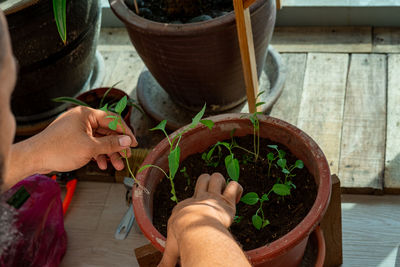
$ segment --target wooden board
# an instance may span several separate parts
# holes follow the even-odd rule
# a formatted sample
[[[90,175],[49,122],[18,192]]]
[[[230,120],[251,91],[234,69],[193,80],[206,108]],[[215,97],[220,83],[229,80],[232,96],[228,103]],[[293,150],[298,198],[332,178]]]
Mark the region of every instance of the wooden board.
[[[309,53],[307,60],[307,65],[304,80],[303,91],[298,120],[298,126],[313,138],[321,148],[327,158],[332,173],[338,173],[338,167],[340,151],[340,146],[342,121],[349,56],[346,54],[317,54]]]
[[[373,33],[373,53],[400,53],[400,28],[374,28]]]
[[[303,88],[304,76],[306,65],[307,54],[303,53],[301,54],[282,54],[283,63],[287,68],[287,75],[285,83],[282,94],[274,105],[270,113],[270,115],[286,121],[292,124],[296,125],[298,117],[301,99]]]
[[[388,68],[388,82],[387,125],[386,145],[385,166],[385,171],[384,180],[385,190],[394,193],[400,193],[400,55],[389,55]]]
[[[102,28],[101,31],[98,43],[97,49],[100,51],[135,51],[134,47],[131,42],[128,34],[125,27],[121,27],[123,28]]]
[[[274,46],[274,48],[280,52],[329,52],[352,53],[372,52],[372,31],[371,27],[276,27],[271,42]]]
[[[400,196],[392,196],[388,195],[384,196],[350,195],[342,195],[342,214],[343,236],[343,247],[344,261],[342,266],[346,267],[351,266],[357,267],[361,266],[376,267],[395,267],[400,266]]]
[[[386,119],[386,67],[386,55],[370,54],[359,54],[352,55],[348,77],[348,82],[343,123],[339,176],[341,180],[342,187],[349,188],[357,188],[362,192],[371,192],[383,189],[383,173],[384,163]]]

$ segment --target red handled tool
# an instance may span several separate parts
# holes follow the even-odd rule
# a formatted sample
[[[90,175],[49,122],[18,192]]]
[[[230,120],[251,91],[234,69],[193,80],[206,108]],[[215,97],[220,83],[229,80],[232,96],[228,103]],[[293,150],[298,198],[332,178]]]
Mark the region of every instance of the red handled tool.
[[[51,178],[57,182],[61,186],[65,186],[67,190],[65,197],[63,201],[63,215],[65,216],[67,210],[69,206],[75,191],[77,182],[74,172],[66,172],[64,173],[58,173],[52,176]]]

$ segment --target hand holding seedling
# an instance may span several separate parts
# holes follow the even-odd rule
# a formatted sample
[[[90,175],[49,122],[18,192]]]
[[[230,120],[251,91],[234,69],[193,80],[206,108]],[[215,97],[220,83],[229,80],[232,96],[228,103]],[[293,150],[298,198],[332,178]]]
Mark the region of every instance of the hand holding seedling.
[[[242,251],[232,237],[227,229],[232,222],[235,212],[235,205],[240,199],[243,189],[237,182],[232,181],[227,186],[223,176],[217,172],[211,175],[206,174],[202,174],[197,181],[193,197],[180,202],[174,209],[168,223],[168,236],[164,254],[159,266],[174,266],[180,256],[182,266],[250,266]]]
[[[114,131],[109,129],[108,126],[110,119],[106,118],[107,113],[103,111],[85,107],[76,107],[66,112],[60,116],[43,131],[29,140],[29,144],[22,142],[22,145],[14,147],[15,150],[32,151],[31,159],[26,162],[34,162],[36,167],[35,173],[47,173],[53,171],[57,171],[64,172],[73,170],[81,167],[88,163],[92,158],[96,160],[98,165],[102,169],[107,169],[106,157],[110,158],[112,165],[119,170],[125,168],[120,155],[126,149],[130,154],[130,147],[135,147],[137,142],[131,130],[123,123],[125,130],[124,134],[122,127],[118,126]]]

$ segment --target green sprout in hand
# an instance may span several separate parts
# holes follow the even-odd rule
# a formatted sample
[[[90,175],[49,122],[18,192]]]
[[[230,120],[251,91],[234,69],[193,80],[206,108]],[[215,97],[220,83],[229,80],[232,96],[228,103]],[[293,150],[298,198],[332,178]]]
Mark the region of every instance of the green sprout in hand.
[[[158,166],[149,164],[142,167],[138,170],[138,173],[149,167],[154,167],[158,169],[170,180],[171,186],[171,193],[172,195],[171,200],[178,203],[178,199],[176,195],[174,180],[176,174],[179,168],[180,158],[180,149],[179,144],[181,140],[183,134],[190,130],[194,128],[200,123],[206,126],[211,130],[214,124],[211,120],[201,120],[205,112],[206,106],[205,104],[201,111],[192,119],[192,123],[185,129],[176,134],[172,140],[170,138],[165,129],[167,121],[165,120],[161,121],[157,126],[151,129],[151,131],[158,130],[162,131],[165,135],[169,143],[170,147],[170,151],[168,157],[169,175],[163,169]]]
[[[119,124],[122,129],[124,135],[125,133],[126,135],[126,130],[122,117],[122,113],[125,109],[127,105],[128,99],[127,101],[127,96],[124,96],[124,97],[120,99],[116,105],[114,111],[115,109],[116,114],[113,114],[109,112],[108,108],[108,104],[106,104],[100,109],[110,114],[105,117],[112,119],[109,123],[108,126],[110,129],[115,131],[117,128]],[[125,159],[127,168],[128,168],[129,173],[134,180],[136,184],[138,184],[145,192],[149,194],[148,190],[142,186],[140,184],[135,176],[132,171],[130,166],[127,154],[127,149],[125,149],[123,158]]]

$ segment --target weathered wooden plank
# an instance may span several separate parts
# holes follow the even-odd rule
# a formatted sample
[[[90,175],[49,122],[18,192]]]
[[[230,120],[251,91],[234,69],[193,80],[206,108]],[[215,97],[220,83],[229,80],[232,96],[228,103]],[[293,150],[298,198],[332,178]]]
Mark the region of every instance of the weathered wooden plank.
[[[342,120],[344,105],[347,71],[348,69],[349,55],[345,54],[316,54],[310,53],[308,56],[299,115],[298,120],[298,126],[313,138],[319,145],[325,154],[328,160],[332,174],[337,174],[339,161]]]
[[[281,54],[285,66],[287,67],[287,76],[283,90],[282,94],[274,105],[270,113],[271,116],[279,118],[288,122],[296,126],[300,107],[301,97],[303,90],[304,75],[306,66],[307,54],[303,53],[299,54],[287,54]]]
[[[135,51],[125,27],[121,28],[102,28],[100,34],[97,49],[100,51]]]
[[[342,195],[342,214],[343,236],[343,247],[344,261],[342,266],[395,267],[399,266],[400,262],[400,209],[399,211],[400,196],[392,196],[388,195],[384,196],[352,195]]]
[[[343,187],[348,188],[357,188],[364,191],[378,190],[382,190],[384,161],[386,120],[386,92],[387,86],[386,77],[386,55],[370,54],[356,54],[351,56],[351,60],[348,78],[348,82],[343,123],[340,164],[339,167],[339,176]]]
[[[387,120],[386,150],[385,161],[385,169],[384,182],[385,190],[392,192],[400,192],[400,55],[389,55],[388,64],[388,87]]]
[[[372,31],[371,27],[276,27],[271,43],[275,46],[273,47],[280,52],[329,52],[352,53],[372,52]]]
[[[394,28],[374,28],[373,33],[373,53],[399,53],[400,51],[400,28],[396,28],[392,27]]]

